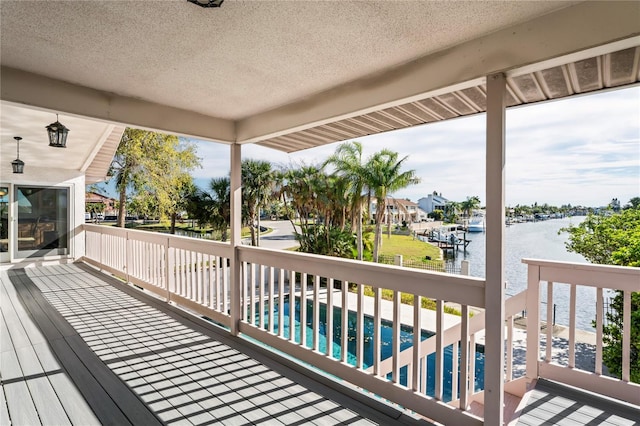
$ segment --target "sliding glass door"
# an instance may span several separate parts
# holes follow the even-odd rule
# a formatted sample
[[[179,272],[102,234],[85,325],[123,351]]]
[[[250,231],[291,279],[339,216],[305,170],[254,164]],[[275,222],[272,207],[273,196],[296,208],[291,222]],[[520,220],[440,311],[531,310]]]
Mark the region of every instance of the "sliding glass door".
[[[17,213],[17,257],[38,257],[46,255],[66,255],[69,251],[69,188],[59,188],[28,186],[17,186],[15,190],[15,197]]]
[[[0,185],[0,262],[5,262],[9,261],[9,246],[10,242],[9,237],[9,222],[10,194],[8,185]]]

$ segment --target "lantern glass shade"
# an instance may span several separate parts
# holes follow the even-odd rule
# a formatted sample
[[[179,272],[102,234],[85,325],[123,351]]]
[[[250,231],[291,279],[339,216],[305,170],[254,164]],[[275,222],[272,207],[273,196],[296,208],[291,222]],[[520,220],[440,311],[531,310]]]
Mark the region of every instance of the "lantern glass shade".
[[[46,127],[48,133],[49,141],[49,146],[62,148],[66,148],[67,135],[70,130],[58,121],[57,121],[47,126]]]
[[[24,167],[25,163],[21,160],[19,158],[11,162],[13,171],[14,174],[22,174],[24,171]]]

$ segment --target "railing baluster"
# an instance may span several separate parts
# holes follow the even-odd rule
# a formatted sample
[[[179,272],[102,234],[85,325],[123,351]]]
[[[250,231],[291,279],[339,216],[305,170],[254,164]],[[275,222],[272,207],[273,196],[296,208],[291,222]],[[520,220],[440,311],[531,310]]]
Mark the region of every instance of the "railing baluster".
[[[189,300],[190,299],[192,298],[193,290],[193,272],[192,251],[190,250],[186,250],[187,272],[187,292],[186,296]]]
[[[458,361],[459,353],[458,342],[454,342],[452,345],[451,383],[451,399],[456,401],[458,393],[458,379],[459,373],[458,375],[459,368]]]
[[[184,297],[185,293],[185,254],[183,249],[178,249],[177,258],[178,275],[179,283],[177,290],[177,294]]]
[[[222,263],[221,268],[221,280],[220,284],[222,288],[221,310],[226,314],[230,309],[229,290],[230,292],[230,275],[231,273],[229,265],[229,258],[219,258]],[[236,284],[241,286],[241,283]]]
[[[321,278],[318,274],[314,276],[313,293],[313,350],[317,352],[319,349],[319,335],[320,313],[320,297],[319,293],[320,289],[320,282]]]
[[[306,295],[307,283],[307,273],[301,273],[300,294],[300,318],[299,322],[300,330],[300,345],[304,347],[306,346],[306,338],[307,308],[307,299]]]
[[[264,323],[265,315],[265,304],[264,295],[265,291],[264,280],[264,276],[265,272],[264,265],[258,265],[259,275],[258,279],[259,281],[259,306],[258,310],[259,320],[259,327],[264,330],[265,326],[265,321]]]
[[[179,293],[181,296],[186,297],[186,273],[187,275],[186,268],[186,250],[182,249],[180,249],[180,286]]]
[[[420,370],[421,348],[421,329],[422,316],[421,297],[414,294],[413,314],[413,338],[412,377],[411,386],[414,391],[419,392],[421,368]]]
[[[256,281],[256,269],[257,265],[254,263],[248,264],[250,278],[249,281],[249,298],[250,304],[249,308],[250,316],[249,323],[255,326],[257,321],[256,316],[256,300],[255,300],[257,284]]]
[[[284,316],[285,292],[284,288],[285,274],[285,270],[281,268],[279,271],[279,275],[278,288],[279,286],[278,295],[278,334],[280,337],[284,337]]]
[[[268,274],[268,306],[269,304],[268,313],[268,330],[270,333],[274,333],[274,269],[271,265],[268,268],[269,273]]]
[[[248,295],[248,286],[249,286],[247,262],[241,262],[241,271],[240,275],[241,285],[241,291],[242,313],[242,321],[248,321],[249,317],[248,316],[248,306],[249,302]]]
[[[595,373],[601,376],[602,372],[602,366],[603,334],[603,318],[604,314],[603,299],[603,290],[600,286],[596,290],[596,343],[595,366]]]
[[[373,338],[373,351],[374,375],[381,375],[380,365],[381,359],[381,289],[378,287],[374,287],[374,297]]]
[[[623,307],[622,340],[622,381],[626,382],[630,382],[630,355],[631,333],[631,291],[623,291]]]
[[[527,292],[526,305],[527,317],[526,328],[527,332],[526,353],[526,376],[528,380],[534,380],[538,378],[540,353],[540,272],[539,266],[529,265],[527,272]]]
[[[334,303],[333,299],[334,293],[334,279],[329,277],[326,292],[326,301],[327,299],[326,308],[326,355],[333,358],[333,307]]]
[[[400,367],[399,363],[400,343],[401,310],[401,305],[400,300],[401,296],[401,292],[397,291],[393,291],[393,326],[392,349],[392,380],[395,384],[400,382]]]
[[[208,293],[207,306],[217,311],[218,309],[214,307],[214,299],[217,299],[217,289],[215,281],[214,268],[214,264],[216,261],[216,256],[211,254],[207,256],[208,261],[207,274],[207,285]]]
[[[245,301],[247,308],[247,313],[246,320],[249,324],[253,324],[255,316],[254,301],[255,294],[254,271],[255,264],[248,262],[244,265],[246,269],[246,292]]]
[[[434,397],[439,400],[443,400],[443,383],[444,361],[444,333],[443,335],[444,327],[444,308],[442,300],[436,300],[436,346],[435,377],[435,393]]]
[[[295,342],[295,311],[296,313],[295,303],[296,271],[290,271],[289,290],[289,339],[291,342]]]
[[[168,238],[167,243],[165,248],[167,256],[167,261],[166,259],[167,266],[166,271],[167,279],[166,277],[168,295],[169,299],[173,292],[175,292],[175,249],[170,247],[170,241]]]
[[[475,375],[476,353],[476,344],[475,342],[476,338],[476,334],[471,334],[469,340],[469,349],[470,347],[469,354],[469,396],[475,394]]]
[[[357,297],[356,320],[356,368],[363,368],[364,350],[364,284],[360,283],[357,286]]]
[[[225,280],[222,280],[220,275],[222,272],[221,263],[226,260],[219,256],[213,256],[211,261],[212,263],[211,267],[213,276],[213,308],[217,311],[224,312],[224,303],[222,299],[222,284]]]
[[[346,281],[342,281],[341,287],[342,303],[342,307],[341,312],[342,316],[341,327],[341,358],[342,362],[347,363],[348,361],[348,298],[348,289],[349,283]]]
[[[469,341],[469,310],[468,305],[461,305],[461,325],[460,348],[461,352],[460,363],[460,401],[459,408],[466,411],[469,405],[469,364],[470,360]]]
[[[575,368],[575,347],[576,317],[576,285],[571,283],[570,288],[570,294],[569,317],[569,357],[568,364],[569,368]],[[553,328],[552,321],[548,320],[548,322],[551,322],[551,328]]]
[[[203,298],[203,282],[204,282],[202,273],[204,268],[202,263],[204,258],[200,252],[196,252],[196,262],[195,266],[196,270],[196,275],[197,297],[197,302],[202,304]]]
[[[509,316],[507,319],[507,332],[506,355],[506,381],[509,381],[513,380],[513,373],[512,375],[513,367],[513,329],[514,325],[513,316]]]
[[[552,362],[553,331],[553,327],[551,318],[553,314],[553,293],[554,283],[550,281],[547,284],[547,298],[546,321],[546,339],[545,362]]]

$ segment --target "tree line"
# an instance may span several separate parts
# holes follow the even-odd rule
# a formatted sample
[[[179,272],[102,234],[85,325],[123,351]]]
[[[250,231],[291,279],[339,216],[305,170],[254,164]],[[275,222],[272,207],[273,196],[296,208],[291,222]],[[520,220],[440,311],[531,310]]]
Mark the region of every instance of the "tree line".
[[[313,165],[304,164],[275,167],[268,161],[249,159],[242,160],[242,222],[251,229],[251,245],[258,245],[259,220],[261,212],[286,218],[292,222],[301,251],[327,255],[361,259],[369,252],[375,261],[378,257],[381,245],[382,228],[387,196],[398,190],[419,182],[414,170],[404,170],[404,165],[408,157],[400,157],[397,152],[385,149],[363,158],[362,145],[358,142],[348,142],[338,146],[334,154],[322,163]],[[223,241],[227,238],[226,230],[230,222],[230,178],[212,178],[207,188],[194,191],[189,198],[186,211],[201,224],[206,224],[221,232]],[[373,244],[367,244],[363,230],[363,220],[369,220],[374,222]],[[372,199],[376,199],[377,207],[375,215],[370,214],[368,207]]]
[[[334,153],[322,163],[310,165],[305,164],[277,167],[264,160],[246,159],[242,160],[242,224],[250,229],[252,245],[259,245],[259,224],[261,212],[288,219],[292,222],[301,251],[344,257],[362,259],[368,256],[377,261],[382,243],[382,231],[388,195],[421,181],[414,170],[404,170],[408,158],[386,148],[364,158],[362,144],[356,141],[340,144]],[[175,233],[175,224],[178,214],[184,211],[201,226],[211,226],[226,241],[230,224],[230,176],[212,178],[206,188],[198,188],[194,183],[190,173],[201,164],[194,145],[175,136],[127,128],[110,167],[119,195],[118,226],[124,227],[125,208],[145,216],[171,219],[171,233]],[[368,211],[373,199],[377,205],[375,214]],[[363,223],[373,223],[374,229],[365,231]]]

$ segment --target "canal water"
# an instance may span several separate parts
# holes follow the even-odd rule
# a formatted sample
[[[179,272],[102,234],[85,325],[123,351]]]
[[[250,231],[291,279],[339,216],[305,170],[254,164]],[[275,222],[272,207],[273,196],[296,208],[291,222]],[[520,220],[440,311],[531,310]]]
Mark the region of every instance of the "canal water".
[[[520,262],[524,258],[528,258],[587,263],[581,255],[566,251],[565,243],[568,239],[568,233],[557,234],[559,230],[572,224],[577,226],[585,217],[572,217],[566,218],[524,223],[517,223],[507,227],[505,237],[505,260],[507,287],[506,292],[507,296],[514,295],[526,289],[527,283],[527,265]],[[450,261],[459,267],[462,260],[467,259],[470,265],[470,276],[485,278],[485,233],[468,233],[466,238],[472,240],[467,249],[466,254],[461,250],[456,253],[456,258]],[[577,286],[577,328],[584,330],[594,330],[591,323],[595,318],[595,288]],[[554,302],[556,306],[556,324],[563,325],[569,325],[569,285],[556,284],[554,288]],[[546,301],[546,285],[542,286],[541,300]],[[541,318],[546,319],[546,306],[542,307]]]

